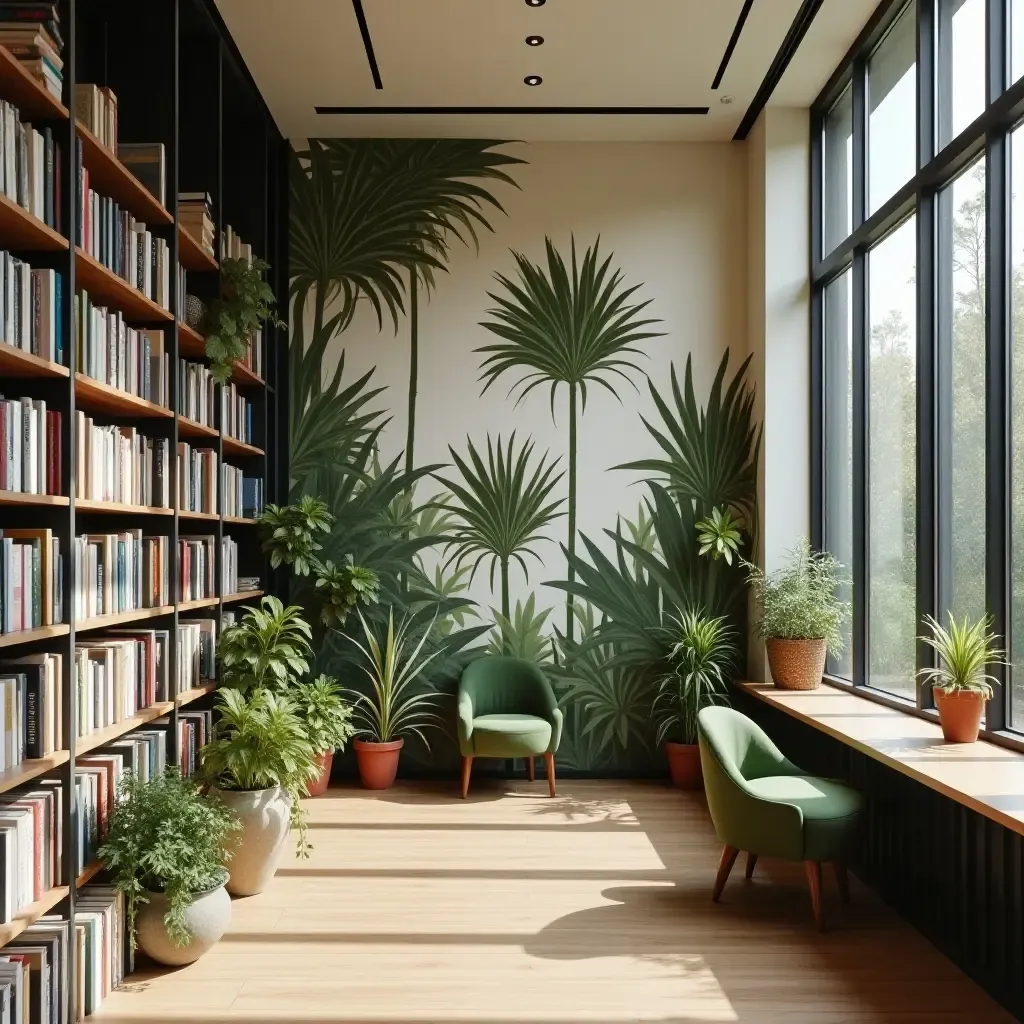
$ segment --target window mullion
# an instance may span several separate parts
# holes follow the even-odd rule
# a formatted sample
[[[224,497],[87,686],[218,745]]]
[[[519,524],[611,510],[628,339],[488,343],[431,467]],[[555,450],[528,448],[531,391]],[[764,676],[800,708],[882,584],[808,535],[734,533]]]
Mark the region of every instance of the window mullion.
[[[867,662],[869,647],[869,527],[869,401],[868,289],[867,256],[863,251],[857,251],[853,259],[851,296],[852,346],[852,413],[853,421],[852,442],[853,560],[852,679],[855,686],[867,685],[869,677]]]

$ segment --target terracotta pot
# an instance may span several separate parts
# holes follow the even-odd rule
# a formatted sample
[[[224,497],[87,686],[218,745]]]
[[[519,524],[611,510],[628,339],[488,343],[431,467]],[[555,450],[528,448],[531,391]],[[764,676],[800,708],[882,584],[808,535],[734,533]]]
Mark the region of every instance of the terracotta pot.
[[[356,739],[354,744],[360,776],[364,788],[378,790],[390,788],[396,777],[401,749],[404,745],[404,739],[399,739],[385,744]]]
[[[773,681],[777,688],[792,690],[811,690],[819,687],[824,672],[826,655],[826,639],[795,639],[767,638],[765,642],[768,661]]]
[[[698,790],[703,788],[703,778],[698,744],[683,744],[670,741],[665,741],[664,748],[668,759],[671,779],[676,787],[683,790]]]
[[[934,687],[933,692],[944,738],[949,742],[958,743],[974,743],[978,738],[981,721],[985,706],[985,699],[982,694],[974,691],[959,690],[947,691]]]
[[[145,893],[147,902],[139,906],[137,917],[137,935],[139,947],[154,960],[165,965],[178,966],[192,963],[209,950],[225,934],[231,918],[231,901],[224,884],[228,874],[225,870],[218,885],[204,892],[195,894],[185,912],[185,925],[190,941],[179,947],[168,935],[164,920],[168,907],[167,896],[162,893]]]
[[[322,796],[326,791],[330,781],[334,752],[330,751],[316,756],[314,759],[320,769],[319,777],[307,784],[307,795],[311,797]]]
[[[287,792],[281,787],[255,791],[234,791],[212,788],[211,792],[238,816],[242,827],[237,844],[227,866],[229,874],[227,891],[236,896],[247,896],[262,892],[273,878],[290,832],[291,800]]]

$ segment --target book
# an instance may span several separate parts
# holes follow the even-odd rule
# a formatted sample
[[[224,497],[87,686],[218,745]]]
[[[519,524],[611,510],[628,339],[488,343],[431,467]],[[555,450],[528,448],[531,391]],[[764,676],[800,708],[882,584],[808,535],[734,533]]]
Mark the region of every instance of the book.
[[[143,537],[141,529],[132,529],[116,534],[92,534],[77,536],[74,541],[72,555],[76,584],[73,596],[77,621],[129,611],[167,606],[170,602],[169,538],[165,536]]]
[[[246,443],[253,443],[253,417],[254,405],[240,390],[235,384],[231,383],[222,386],[221,422],[225,435]]]
[[[223,466],[222,481],[224,496],[224,516],[255,518],[263,509],[263,482],[261,478],[246,476],[241,468],[226,464]]]
[[[61,485],[61,460],[60,449],[61,413],[47,409],[45,401],[26,397],[9,399],[0,395],[0,490],[39,494],[59,494]]]
[[[199,600],[216,596],[215,581],[215,555],[218,539],[212,535],[193,536],[183,535],[179,537],[179,598],[181,602]]]
[[[0,621],[4,633],[41,628],[61,621],[60,595],[61,555],[51,531],[47,529],[8,529],[0,530]]]
[[[133,427],[97,424],[85,413],[80,411],[76,413],[77,423],[76,435],[78,452],[75,462],[75,494],[77,498],[151,507],[170,508],[170,443],[169,439],[148,437]]]
[[[60,318],[57,313],[62,292],[61,274],[51,269],[34,268],[4,251],[0,251],[0,341],[47,360],[63,363],[63,347],[60,331]]]
[[[189,442],[178,442],[179,510],[215,514],[217,510],[217,452],[207,448],[194,448]]]
[[[215,382],[207,365],[179,358],[177,402],[179,413],[197,422],[212,428],[216,426],[215,413],[216,409]]]
[[[87,83],[76,83],[74,90],[74,115],[97,139],[105,147],[116,154],[118,148],[117,135],[117,101],[116,96],[111,89]]]

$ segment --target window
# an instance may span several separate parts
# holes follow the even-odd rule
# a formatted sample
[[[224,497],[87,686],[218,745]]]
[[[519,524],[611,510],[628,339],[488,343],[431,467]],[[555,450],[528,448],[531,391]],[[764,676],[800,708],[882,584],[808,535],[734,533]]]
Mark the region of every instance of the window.
[[[940,70],[938,78],[938,138],[940,148],[958,135],[985,109],[985,50],[986,28],[985,0],[938,0],[938,50]]]
[[[1012,697],[1009,710],[1009,727],[1024,732],[1024,538],[1024,482],[1024,128],[1019,128],[1012,134],[1010,149],[1011,175],[1011,208],[1010,249],[1012,254],[1010,300],[1011,356],[1011,464],[1010,469],[1011,525],[1010,535],[1011,613],[1009,653]],[[1024,22],[1024,3],[1020,3],[1021,18]]]
[[[824,196],[823,227],[823,251],[827,253],[852,232],[852,147],[853,125],[852,91],[848,87],[825,119],[824,136],[823,184]]]
[[[1011,55],[1010,82],[1015,81],[1024,74],[1024,0],[1012,0],[1009,15],[1010,20],[1009,29]]]

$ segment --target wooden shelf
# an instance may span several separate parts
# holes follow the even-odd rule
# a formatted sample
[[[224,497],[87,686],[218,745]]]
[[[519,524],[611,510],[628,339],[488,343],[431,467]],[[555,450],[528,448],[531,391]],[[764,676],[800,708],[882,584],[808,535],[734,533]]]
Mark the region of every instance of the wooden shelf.
[[[0,648],[49,639],[68,634],[70,627],[66,624],[55,624],[57,625],[45,626],[30,630],[17,631],[0,635]]]
[[[60,251],[68,249],[68,242],[64,237],[10,198],[0,192],[0,235],[6,248],[16,250]]]
[[[213,598],[199,599],[190,601],[180,602],[178,606],[179,612],[185,612],[215,607],[218,603],[219,598]]]
[[[99,860],[89,863],[78,876],[76,880],[76,888],[80,888],[89,882],[103,870],[103,865]]]
[[[265,454],[263,450],[254,446],[230,437],[224,434],[223,441],[223,449],[224,455],[229,455],[237,457],[253,457],[262,456]]]
[[[224,522],[240,525],[250,525],[254,526],[257,525],[255,519],[246,517],[234,516],[224,516]]]
[[[218,521],[220,517],[219,513],[214,513],[191,511],[185,511],[179,510],[179,518],[212,521]]]
[[[225,596],[221,599],[225,604],[239,602],[252,599],[259,599],[266,593],[262,590],[252,590],[254,591],[241,592]]]
[[[179,258],[182,265],[188,271],[210,272],[219,270],[219,262],[203,248],[183,226],[179,224],[178,232],[179,244]]]
[[[76,373],[75,380],[76,404],[89,411],[97,411],[116,416],[156,418],[173,418],[173,413],[167,408],[125,392],[80,373]]]
[[[190,439],[205,439],[216,441],[219,435],[216,429],[179,414],[178,419],[178,430],[179,438]]]
[[[40,758],[27,759],[20,764],[0,773],[0,793],[8,791],[24,784],[39,776],[44,774],[67,762],[70,756],[68,750],[59,750]]]
[[[91,301],[96,305],[112,307],[121,312],[128,321],[146,323],[160,323],[174,321],[172,314],[77,246],[75,250],[76,287],[87,289]]]
[[[237,385],[242,386],[261,387],[265,386],[265,380],[259,376],[247,366],[241,363],[236,362],[233,368],[231,381]]]
[[[0,342],[0,377],[69,377],[69,369],[53,361],[46,360],[4,342]]]
[[[105,512],[117,514],[139,514],[163,516],[173,516],[175,510],[168,508],[144,506],[105,501],[82,499],[76,499],[76,511],[93,512]]]
[[[87,735],[76,740],[76,754],[81,755],[110,743],[133,730],[144,726],[172,711],[174,707],[173,702],[161,702],[143,709],[128,718]]]
[[[68,111],[57,98],[51,95],[44,85],[31,76],[14,56],[5,48],[0,48],[0,92],[3,98],[17,107],[25,120],[43,119],[67,119]]]
[[[89,173],[89,185],[98,192],[116,201],[149,226],[173,223],[173,218],[167,210],[124,165],[81,121],[77,119],[77,131],[82,143],[83,162]]]
[[[50,495],[32,494],[12,491],[0,490],[0,505],[33,505],[56,506],[66,506],[70,503],[68,497],[57,495]]]
[[[0,946],[5,945],[22,934],[25,929],[48,913],[59,903],[68,896],[70,889],[66,886],[59,886],[49,890],[37,901],[17,912],[13,921],[0,925]]]
[[[155,618],[173,613],[174,609],[173,604],[154,608],[132,610],[84,619],[76,624],[76,631],[81,632],[115,626]]]
[[[179,357],[197,358],[205,358],[205,340],[199,332],[181,320],[178,325],[179,349]]]
[[[216,681],[209,681],[197,687],[178,695],[177,702],[178,706],[181,707],[190,704],[215,691],[218,685]]]

